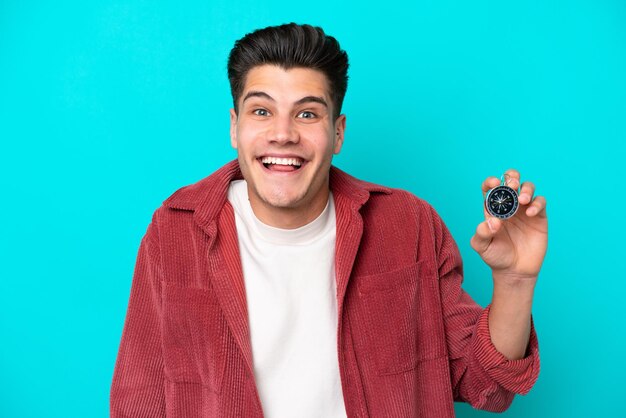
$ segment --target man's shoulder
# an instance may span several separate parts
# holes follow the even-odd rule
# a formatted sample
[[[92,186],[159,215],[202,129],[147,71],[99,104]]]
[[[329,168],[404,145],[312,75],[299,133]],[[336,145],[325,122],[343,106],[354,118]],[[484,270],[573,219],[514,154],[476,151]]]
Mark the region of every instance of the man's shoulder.
[[[231,181],[235,179],[241,178],[241,173],[238,165],[235,161],[231,161],[209,175],[193,183],[183,186],[178,189],[163,201],[163,206],[168,208],[195,211],[206,205],[207,202],[219,200],[225,201],[226,195],[226,191]]]
[[[361,212],[366,220],[379,220],[384,217],[386,225],[396,225],[403,227],[422,225],[430,225],[437,224],[440,220],[439,216],[431,204],[424,199],[407,190],[396,188],[389,188],[389,193],[384,194],[376,193],[371,194],[367,203],[363,208]]]
[[[366,199],[366,206],[378,205],[388,206],[413,207],[420,211],[425,210],[431,210],[432,208],[428,202],[409,191],[403,189],[391,187],[360,179],[333,166],[331,170],[330,179],[331,190],[335,193],[341,193],[349,195],[357,200],[362,196]]]
[[[407,190],[391,187],[360,179],[337,168],[333,167],[331,171],[331,188],[334,192],[347,193],[357,197],[360,193],[366,196],[367,200],[365,204],[365,208],[390,210],[394,212],[402,212],[406,213],[407,209],[413,212],[426,212],[435,211],[432,207],[426,200]]]
[[[390,193],[382,194],[377,193],[372,195],[372,199],[379,202],[391,205],[409,206],[418,208],[420,210],[429,210],[433,208],[426,200],[410,191],[404,189],[392,187],[388,187]]]
[[[157,225],[161,228],[185,228],[189,222],[196,222],[202,227],[207,227],[216,219],[227,201],[227,191],[231,181],[241,178],[241,173],[236,160],[228,163],[209,175],[193,183],[180,187],[163,201],[161,205],[153,212],[152,223]]]

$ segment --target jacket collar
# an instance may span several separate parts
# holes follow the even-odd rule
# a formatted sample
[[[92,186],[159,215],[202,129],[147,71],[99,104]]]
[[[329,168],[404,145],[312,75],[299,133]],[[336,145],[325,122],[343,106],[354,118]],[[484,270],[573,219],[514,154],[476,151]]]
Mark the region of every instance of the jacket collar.
[[[238,162],[234,160],[219,169],[214,173],[195,183],[181,188],[164,201],[162,205],[175,209],[193,211],[195,220],[203,227],[215,221],[227,199],[227,192],[230,182],[243,178]],[[331,165],[329,181],[330,188],[335,195],[341,195],[351,202],[354,208],[358,209],[366,203],[372,193],[392,194],[392,189],[360,180]]]

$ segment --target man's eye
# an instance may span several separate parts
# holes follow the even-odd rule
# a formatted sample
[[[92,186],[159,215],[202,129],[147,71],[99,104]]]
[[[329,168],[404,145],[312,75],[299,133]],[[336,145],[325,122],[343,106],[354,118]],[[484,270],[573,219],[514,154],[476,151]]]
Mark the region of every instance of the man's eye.
[[[316,117],[316,116],[313,112],[307,111],[303,111],[298,114],[298,117],[306,119],[312,119]]]
[[[269,112],[265,109],[255,109],[252,113],[258,116],[268,116],[269,114]]]

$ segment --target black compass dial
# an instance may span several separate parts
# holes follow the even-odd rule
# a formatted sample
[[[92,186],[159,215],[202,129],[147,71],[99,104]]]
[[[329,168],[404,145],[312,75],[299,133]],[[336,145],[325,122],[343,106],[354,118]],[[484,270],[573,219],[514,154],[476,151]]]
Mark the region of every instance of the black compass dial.
[[[490,190],[486,197],[485,203],[487,211],[492,215],[501,219],[506,219],[514,215],[518,208],[518,196],[516,190],[504,185],[502,185]]]

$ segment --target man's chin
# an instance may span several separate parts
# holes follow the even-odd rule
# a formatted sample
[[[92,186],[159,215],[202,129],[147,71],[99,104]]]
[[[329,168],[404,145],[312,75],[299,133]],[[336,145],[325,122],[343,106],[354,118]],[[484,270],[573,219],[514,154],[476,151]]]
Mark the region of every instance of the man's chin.
[[[269,196],[261,196],[261,199],[266,206],[274,208],[281,210],[296,210],[302,207],[302,197],[296,196]]]

